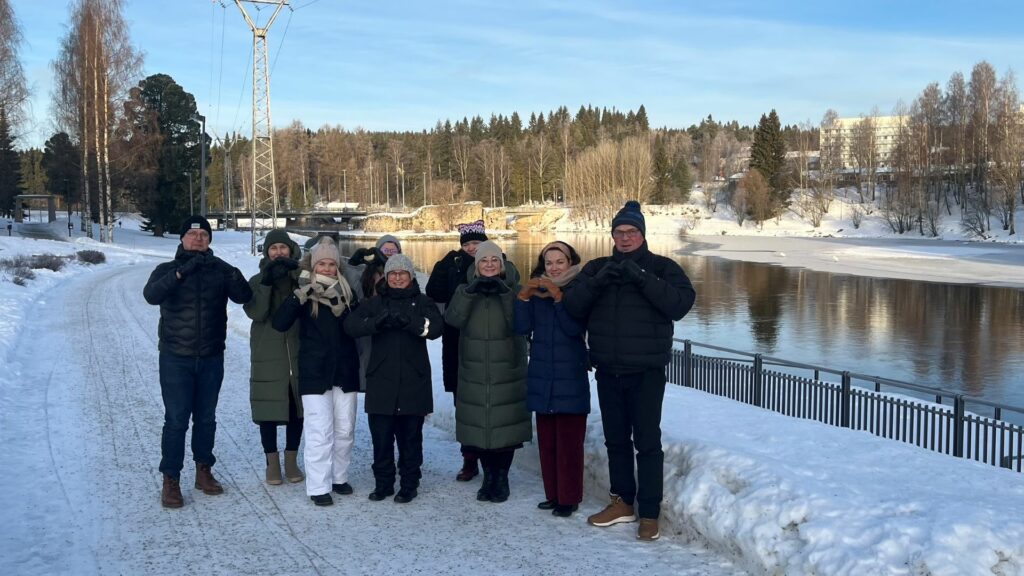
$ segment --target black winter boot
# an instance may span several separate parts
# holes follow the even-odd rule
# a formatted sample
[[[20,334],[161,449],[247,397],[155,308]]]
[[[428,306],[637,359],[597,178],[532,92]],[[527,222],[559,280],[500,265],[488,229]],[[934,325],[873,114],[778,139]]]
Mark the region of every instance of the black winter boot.
[[[493,477],[491,486],[490,501],[494,503],[501,503],[506,501],[510,495],[510,490],[508,480],[508,469],[502,468],[495,468],[492,472]]]
[[[483,477],[481,487],[477,493],[477,500],[482,502],[491,500],[492,496],[492,486],[495,475],[494,471],[489,465],[483,465]]]
[[[377,484],[374,491],[368,495],[368,499],[372,501],[380,501],[395,494],[393,485]]]

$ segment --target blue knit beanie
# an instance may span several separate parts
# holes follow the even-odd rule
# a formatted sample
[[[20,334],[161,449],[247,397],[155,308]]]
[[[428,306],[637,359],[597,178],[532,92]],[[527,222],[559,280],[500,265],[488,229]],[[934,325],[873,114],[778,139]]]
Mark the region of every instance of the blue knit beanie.
[[[645,219],[641,211],[641,206],[639,202],[634,200],[628,200],[625,204],[618,212],[613,219],[611,224],[612,230],[621,225],[631,225],[639,229],[642,235],[646,237]]]

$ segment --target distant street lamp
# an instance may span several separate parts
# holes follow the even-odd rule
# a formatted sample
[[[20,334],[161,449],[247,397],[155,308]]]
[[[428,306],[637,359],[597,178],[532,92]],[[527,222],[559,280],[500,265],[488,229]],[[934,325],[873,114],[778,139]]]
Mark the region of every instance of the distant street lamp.
[[[194,215],[193,187],[192,184],[192,175],[191,171],[186,173],[183,173],[183,175],[187,174],[188,178],[189,187],[190,203],[190,216]]]
[[[71,221],[72,213],[68,183],[68,178],[63,178],[64,186],[64,192],[66,204],[66,208],[68,216],[69,226]]]
[[[197,113],[193,113],[190,118],[194,122],[200,123],[201,128],[200,135],[201,176],[201,199],[200,214],[205,218],[207,214],[206,191],[206,148],[205,141],[206,137],[205,130],[205,116]]]

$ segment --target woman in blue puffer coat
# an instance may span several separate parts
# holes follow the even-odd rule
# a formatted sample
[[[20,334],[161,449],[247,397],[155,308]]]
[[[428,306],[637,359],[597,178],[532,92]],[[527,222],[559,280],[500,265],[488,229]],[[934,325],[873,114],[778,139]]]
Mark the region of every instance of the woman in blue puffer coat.
[[[568,314],[562,304],[562,288],[572,281],[580,269],[580,257],[568,243],[557,241],[548,244],[541,251],[530,279],[523,287],[515,301],[514,323],[517,333],[533,336],[528,369],[527,408],[535,413],[539,452],[546,500],[538,504],[538,508],[551,511],[555,516],[568,517],[577,509],[583,494],[583,457],[587,415],[590,410],[590,391],[584,327]]]

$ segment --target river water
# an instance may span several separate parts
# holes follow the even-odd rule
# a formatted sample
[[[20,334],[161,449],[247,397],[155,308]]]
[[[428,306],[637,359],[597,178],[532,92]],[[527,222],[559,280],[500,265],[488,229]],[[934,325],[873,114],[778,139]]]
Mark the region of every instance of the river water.
[[[1024,290],[851,276],[697,256],[686,253],[692,248],[685,240],[668,237],[651,237],[650,248],[679,262],[697,289],[697,301],[692,311],[676,327],[677,337],[793,361],[888,378],[962,393],[1024,408]],[[555,237],[535,234],[498,242],[525,277],[535,264],[539,249]],[[422,271],[429,273],[435,263],[457,245],[457,241],[405,241],[402,249]],[[558,239],[571,243],[585,260],[611,253],[611,237],[603,234],[559,234]],[[345,255],[370,242],[342,241],[340,247]]]

